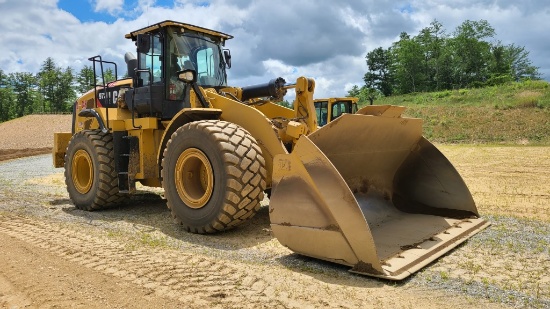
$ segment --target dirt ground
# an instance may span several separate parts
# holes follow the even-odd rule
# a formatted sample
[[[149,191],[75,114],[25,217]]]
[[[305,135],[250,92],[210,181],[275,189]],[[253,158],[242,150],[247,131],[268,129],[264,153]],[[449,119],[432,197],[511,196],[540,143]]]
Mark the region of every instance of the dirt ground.
[[[352,274],[345,267],[297,255],[280,245],[270,232],[267,200],[253,219],[234,230],[210,236],[189,234],[173,223],[159,191],[142,187],[127,205],[105,211],[87,212],[77,210],[68,199],[64,184],[63,170],[51,168],[51,156],[43,155],[23,158],[30,150],[15,156],[22,157],[0,162],[0,308],[391,308],[445,308],[464,306],[471,308],[550,307],[550,147],[499,147],[438,145],[456,166],[470,188],[481,214],[492,222],[492,226],[403,282],[398,283]],[[59,131],[70,130],[70,116],[31,116],[47,118],[24,119],[28,125],[17,124],[22,119],[0,124],[0,150],[51,148],[51,132],[19,132],[38,123],[49,123]],[[15,139],[25,140],[19,147]]]

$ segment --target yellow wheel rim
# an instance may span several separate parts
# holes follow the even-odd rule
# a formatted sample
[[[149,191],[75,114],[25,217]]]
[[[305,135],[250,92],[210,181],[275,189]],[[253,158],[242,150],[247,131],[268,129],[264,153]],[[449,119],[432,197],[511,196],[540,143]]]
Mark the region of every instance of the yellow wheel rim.
[[[175,183],[179,196],[184,203],[191,208],[196,209],[204,207],[212,195],[214,179],[211,165],[208,159],[204,153],[198,149],[194,148],[189,148],[180,154],[176,163],[175,170]]]
[[[84,150],[80,149],[74,154],[72,162],[72,179],[75,187],[77,191],[81,194],[85,194],[89,192],[93,182],[94,177],[93,168],[93,164],[90,155]]]

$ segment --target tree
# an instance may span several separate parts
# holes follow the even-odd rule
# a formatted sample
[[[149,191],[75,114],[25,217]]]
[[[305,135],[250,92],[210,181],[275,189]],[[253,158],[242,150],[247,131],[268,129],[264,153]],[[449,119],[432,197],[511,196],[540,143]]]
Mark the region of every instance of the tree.
[[[365,98],[369,101],[369,105],[373,105],[375,99],[382,97],[382,96],[381,92],[376,89],[372,88],[364,87],[366,88],[362,89],[361,96],[359,97],[364,98]]]
[[[351,89],[348,92],[347,97],[359,97],[359,96],[361,92],[361,88],[358,87],[360,86],[354,85],[353,85]]]
[[[59,77],[58,83],[55,94],[56,100],[53,106],[53,112],[62,112],[69,111],[71,105],[76,98],[75,90],[73,85],[74,77],[72,68],[68,67],[63,71],[62,71]]]
[[[74,77],[72,68],[68,67],[64,70],[56,66],[54,60],[49,56],[44,62],[41,69],[37,75],[39,88],[42,100],[42,112],[64,112],[69,110],[69,106],[75,99],[76,95],[74,85]]]
[[[4,74],[3,70],[0,69],[0,122],[9,120],[13,118],[14,102],[14,95],[13,90],[10,84],[8,75]]]
[[[114,72],[111,68],[108,68],[104,71],[104,75],[105,83],[108,83],[116,80],[117,78],[118,77],[114,76]]]
[[[393,78],[391,64],[391,53],[390,49],[383,49],[382,47],[378,47],[367,54],[366,59],[369,71],[364,75],[364,80],[367,87],[377,89],[382,92],[386,96],[390,96],[393,92]]]
[[[520,81],[526,79],[536,79],[540,78],[540,74],[538,71],[538,67],[533,66],[528,57],[529,53],[524,47],[520,47],[513,44],[505,46],[500,43],[502,42],[498,42],[490,48],[493,56],[491,67],[491,84],[497,84],[509,81]]]
[[[456,60],[454,54],[453,47],[449,40],[445,40],[443,44],[438,59],[436,60],[437,64],[437,69],[436,78],[437,82],[435,91],[436,90],[453,89],[455,86],[455,81],[454,77],[458,75],[456,72],[459,70],[455,67],[455,62]]]
[[[92,89],[93,89],[95,81],[94,76],[93,68],[91,66],[85,65],[80,71],[77,76],[76,79],[76,91],[81,94],[83,94],[88,91]]]
[[[407,93],[425,90],[425,86],[427,79],[424,52],[422,46],[416,41],[418,40],[411,39],[409,35],[403,32],[400,36],[400,40],[393,45],[391,50],[393,59],[392,63],[395,72],[394,75],[396,88],[394,91],[398,93]]]
[[[512,44],[505,47],[505,58],[508,62],[510,67],[510,75],[513,80],[518,81],[525,79],[540,79],[540,74],[538,71],[539,67],[533,66],[531,61],[528,57],[530,53],[524,49],[526,48]]]
[[[451,45],[453,46],[455,63],[454,66],[458,69],[454,78],[459,87],[471,86],[478,84],[483,84],[489,77],[489,66],[492,57],[491,52],[491,44],[485,40],[491,38],[495,35],[495,31],[486,20],[476,21],[465,20],[454,32],[454,37],[451,41]]]
[[[430,24],[430,26],[425,28],[420,31],[419,35],[414,38],[417,43],[421,46],[423,62],[423,67],[425,79],[425,83],[420,91],[429,91],[440,90],[442,86],[442,82],[445,78],[445,68],[444,63],[441,59],[444,54],[446,45],[447,37],[448,37],[443,27],[443,25],[436,20],[433,20]]]
[[[52,111],[53,107],[59,99],[55,96],[58,92],[57,88],[58,88],[59,81],[61,74],[61,70],[56,67],[54,60],[49,56],[43,63],[39,72],[37,76],[39,80],[38,84],[39,86],[39,90],[42,96],[42,112]]]
[[[470,87],[476,87],[526,79],[536,79],[540,78],[539,68],[533,65],[529,59],[529,53],[524,47],[520,47],[513,44],[504,46],[499,41],[493,43],[492,39],[495,35],[495,30],[486,20],[474,21],[466,20],[449,36],[438,21],[434,19],[429,27],[423,28],[415,37],[402,32],[398,41],[393,43],[391,47],[387,49],[380,47],[366,54],[368,70],[364,77],[366,89],[376,89],[386,96],[396,93],[402,93],[433,91]],[[355,91],[360,91],[359,86]]]
[[[33,113],[36,99],[38,94],[36,90],[37,82],[35,77],[32,73],[24,72],[17,72],[15,73],[10,73],[8,78],[11,85],[13,89],[15,96],[15,106],[13,116],[16,117],[21,117],[27,114]]]
[[[365,105],[369,102],[369,105],[373,105],[375,99],[377,99],[382,96],[381,92],[373,88],[369,88],[365,86],[364,86],[360,88],[356,85],[354,85],[348,92],[348,97],[355,97],[359,99],[358,104],[360,106]]]

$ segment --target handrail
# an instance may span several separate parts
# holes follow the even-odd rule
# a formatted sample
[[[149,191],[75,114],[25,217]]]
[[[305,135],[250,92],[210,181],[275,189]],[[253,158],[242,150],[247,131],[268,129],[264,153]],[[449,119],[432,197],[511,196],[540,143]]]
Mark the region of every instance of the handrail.
[[[97,108],[98,95],[97,90],[98,86],[101,86],[104,94],[104,102],[107,102],[106,106],[109,105],[109,98],[107,94],[107,89],[105,81],[104,70],[103,63],[114,65],[114,69],[115,81],[118,77],[117,65],[115,62],[102,60],[102,57],[99,55],[92,57],[88,58],[89,61],[92,61],[93,65],[94,81],[94,97],[96,101],[95,103]],[[101,78],[102,84],[98,85],[97,81],[96,62],[99,62],[101,71]],[[107,129],[110,130],[109,123],[109,107],[105,106],[106,110],[106,117]]]

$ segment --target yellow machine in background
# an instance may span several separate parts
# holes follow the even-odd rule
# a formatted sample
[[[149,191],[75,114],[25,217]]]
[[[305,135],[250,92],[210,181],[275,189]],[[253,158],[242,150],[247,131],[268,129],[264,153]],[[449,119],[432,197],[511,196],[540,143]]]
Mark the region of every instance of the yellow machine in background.
[[[96,210],[121,204],[134,192],[136,181],[148,186],[163,187],[171,213],[187,231],[198,233],[210,233],[230,229],[255,215],[266,190],[272,189],[269,214],[273,233],[282,244],[298,253],[350,266],[354,272],[396,280],[403,279],[486,227],[488,223],[480,218],[470,192],[452,164],[428,141],[421,136],[422,120],[400,116],[405,108],[393,106],[368,106],[354,113],[348,109],[327,116],[328,126],[320,127],[314,99],[315,81],[301,76],[291,85],[280,77],[264,84],[245,87],[227,86],[226,69],[231,66],[231,53],[222,47],[231,36],[220,32],[172,21],[165,21],[129,33],[125,37],[136,42],[137,58],[128,52],[125,56],[129,78],[107,84],[103,81],[76,101],[74,108],[72,132],[55,134],[54,166],[64,168],[69,197],[78,209]],[[292,110],[275,104],[282,99],[288,89],[294,89],[296,96]],[[97,56],[90,59],[103,76],[103,66],[110,63]],[[340,106],[338,98],[331,106]]]
[[[349,97],[345,97],[341,98],[335,98],[315,99],[314,102],[315,107],[317,116],[317,121],[319,126],[323,126],[339,117],[340,116],[345,113],[352,114],[356,113],[358,110],[357,103],[359,98]]]

